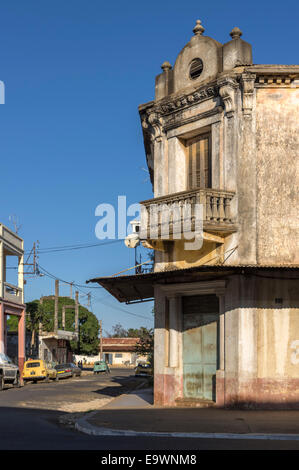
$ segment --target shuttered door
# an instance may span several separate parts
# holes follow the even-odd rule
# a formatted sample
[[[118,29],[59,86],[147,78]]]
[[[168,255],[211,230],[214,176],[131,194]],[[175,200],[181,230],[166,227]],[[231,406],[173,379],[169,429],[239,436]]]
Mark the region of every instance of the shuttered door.
[[[210,144],[210,135],[206,134],[197,137],[193,139],[188,140],[186,144],[188,151],[188,189],[202,188],[206,188],[211,187],[211,167]]]
[[[216,372],[217,366],[219,306],[218,299],[215,295],[204,295],[202,296],[193,296],[183,297],[183,377],[184,397],[189,398],[216,401]]]

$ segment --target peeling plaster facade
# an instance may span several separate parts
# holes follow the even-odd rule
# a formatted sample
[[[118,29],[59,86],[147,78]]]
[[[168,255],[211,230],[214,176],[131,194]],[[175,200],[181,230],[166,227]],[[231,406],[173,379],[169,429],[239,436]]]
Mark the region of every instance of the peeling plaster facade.
[[[177,283],[165,282],[155,284],[155,403],[159,405],[204,405],[275,408],[299,408],[299,210],[299,169],[298,146],[299,98],[299,65],[253,65],[251,46],[241,39],[241,30],[234,28],[229,42],[224,45],[204,35],[204,28],[198,20],[192,38],[179,54],[173,67],[166,61],[162,66],[163,72],[156,77],[155,99],[139,107],[144,136],[145,152],[153,186],[154,199],[140,203],[146,208],[142,214],[141,231],[144,245],[155,250],[155,272],[206,265],[256,266],[256,274],[226,275],[202,280],[194,276],[194,282],[184,282],[184,275]],[[199,250],[185,250],[185,239],[175,239],[174,232],[167,238],[160,232],[152,238],[148,227],[161,223],[151,219],[150,205],[158,204],[182,206],[185,202],[203,204],[203,244]],[[189,141],[203,135],[209,135],[209,159],[210,183],[196,188],[188,188]],[[260,266],[269,266],[269,272],[257,273]],[[203,302],[214,302],[213,296],[217,298],[217,308]],[[198,70],[199,75],[192,79],[192,66]],[[289,271],[280,272],[280,266],[289,266]]]

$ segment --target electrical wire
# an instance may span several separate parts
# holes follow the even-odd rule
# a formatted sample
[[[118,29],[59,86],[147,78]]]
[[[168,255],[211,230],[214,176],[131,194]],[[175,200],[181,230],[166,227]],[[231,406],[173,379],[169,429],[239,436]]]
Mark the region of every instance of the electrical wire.
[[[109,245],[123,241],[122,239],[118,239],[116,240],[110,240],[105,242],[99,243],[85,243],[69,245],[65,245],[53,247],[38,249],[38,254],[42,254],[58,252],[65,251],[70,251],[88,248],[90,248]],[[32,250],[29,250],[24,252],[24,254],[30,254]]]
[[[51,279],[58,280],[63,283],[70,285],[72,285],[78,288],[78,290],[86,296],[86,292],[82,291],[78,286],[80,286],[73,282],[66,281],[58,277],[51,273],[41,266],[39,264],[39,266],[43,272],[44,271],[45,275],[51,278]],[[114,306],[110,304],[108,304],[104,302],[100,299],[96,300],[102,303],[112,309],[121,311],[129,315],[136,317],[142,318],[147,320],[151,320],[151,318],[143,315],[133,313],[119,307]],[[89,289],[89,286],[81,286],[87,289]],[[96,299],[96,298],[92,293],[90,296]]]

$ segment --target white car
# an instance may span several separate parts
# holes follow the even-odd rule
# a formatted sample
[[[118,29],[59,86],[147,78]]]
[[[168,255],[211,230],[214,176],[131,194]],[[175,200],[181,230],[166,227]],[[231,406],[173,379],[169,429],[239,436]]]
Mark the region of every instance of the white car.
[[[19,387],[20,385],[20,376],[19,369],[6,354],[2,353],[0,353],[0,391],[4,389],[5,383],[9,383],[13,384],[14,387]]]

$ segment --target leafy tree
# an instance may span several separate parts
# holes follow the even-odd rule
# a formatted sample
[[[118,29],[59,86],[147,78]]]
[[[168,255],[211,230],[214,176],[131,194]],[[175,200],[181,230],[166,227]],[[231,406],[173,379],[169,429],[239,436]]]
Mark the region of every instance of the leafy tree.
[[[137,328],[139,329],[130,328],[126,330],[121,324],[117,324],[112,327],[112,332],[107,334],[109,338],[110,337],[118,338],[121,337],[140,338],[135,348],[135,353],[139,355],[147,356],[149,361],[153,364],[154,348],[154,330],[143,327]]]
[[[140,329],[129,328],[127,331],[127,335],[126,336],[130,338],[138,338],[140,335]]]
[[[9,331],[18,331],[18,317],[15,316],[11,316],[7,318],[7,326]]]
[[[111,333],[107,332],[106,333],[108,337],[112,338],[116,338],[127,337],[127,331],[122,325],[118,323],[112,327],[112,331]]]
[[[134,328],[125,329],[122,325],[118,323],[112,327],[112,332],[106,332],[107,337],[114,338],[136,338],[147,337],[152,330],[147,329],[146,327]]]
[[[147,358],[153,367],[154,350],[154,331],[153,329],[149,329],[142,327],[142,333],[139,338],[140,338],[135,348],[135,353],[139,355],[145,356],[149,357]]]
[[[72,349],[77,353],[89,355],[94,355],[98,354],[99,350],[99,323],[95,315],[87,309],[85,307],[79,306],[79,344],[76,342],[71,342]]]
[[[77,341],[71,341],[71,347],[74,352],[89,355],[98,354],[99,340],[99,323],[95,315],[80,304],[79,309],[79,345]],[[50,332],[54,330],[54,305],[55,301],[53,296],[43,297],[43,301],[35,300],[26,304],[26,329],[32,332],[33,339],[39,327],[39,321],[42,325],[42,330]],[[58,327],[62,329],[62,307],[65,305],[73,305],[74,307],[66,309],[65,318],[65,329],[68,331],[75,331],[75,300],[65,297],[59,297],[58,302]],[[18,325],[18,319],[12,316],[8,320],[9,331],[17,331]]]

